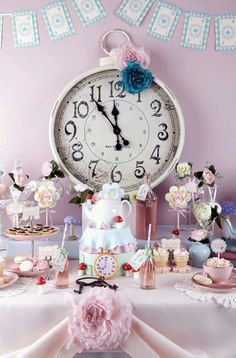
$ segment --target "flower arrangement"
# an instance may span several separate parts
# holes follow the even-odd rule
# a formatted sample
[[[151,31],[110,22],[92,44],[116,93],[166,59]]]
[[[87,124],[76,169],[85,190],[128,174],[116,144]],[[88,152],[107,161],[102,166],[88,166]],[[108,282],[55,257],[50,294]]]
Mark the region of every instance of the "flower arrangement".
[[[72,198],[69,202],[70,203],[76,204],[80,205],[88,200],[91,200],[94,204],[98,198],[97,197],[97,193],[89,188],[87,185],[80,182],[78,183],[72,187],[68,193],[71,194],[77,193],[76,194],[76,196]]]
[[[23,192],[28,182],[29,176],[24,172],[23,168],[19,168],[8,174],[13,181],[13,187],[21,192]]]
[[[199,180],[198,187],[199,188],[203,186],[204,184],[210,187],[214,187],[216,177],[220,177],[219,176],[216,172],[214,165],[208,165],[210,166],[206,166],[203,171],[199,171],[194,173],[194,176]]]
[[[178,186],[174,186],[170,187],[169,191],[165,196],[166,202],[167,200],[171,208],[176,209],[184,209],[187,207],[188,203],[191,199],[191,196],[184,186],[176,187]]]
[[[55,186],[53,182],[47,181],[39,185],[34,195],[34,198],[37,202],[40,208],[51,208],[55,207],[57,202],[60,198],[62,193],[62,189]]]
[[[195,230],[191,232],[191,236],[188,240],[192,242],[199,242],[203,244],[207,244],[211,242],[210,241],[208,235],[208,230],[202,229],[198,229],[200,230]]]
[[[72,314],[68,326],[68,332],[70,339],[68,346],[68,348],[74,345],[80,354],[84,350],[94,349],[99,350],[111,350],[117,348],[123,341],[127,340],[130,334],[130,330],[132,318],[132,309],[129,301],[112,290],[108,288],[103,288],[95,287],[90,290],[88,294],[83,297],[78,301],[71,295],[67,294],[67,300],[72,309]]]
[[[216,222],[218,226],[222,229],[221,221],[220,218],[221,208],[219,204],[215,203],[207,203],[201,202],[197,203],[197,201],[193,206],[193,212],[197,220],[202,227],[210,225],[214,222]]]
[[[180,162],[182,163],[177,163],[175,167],[176,175],[177,179],[183,179],[191,175],[192,173],[192,163],[190,162]]]
[[[154,77],[148,69],[150,63],[150,59],[143,47],[137,49],[131,42],[127,42],[118,48],[114,49],[112,54],[116,57],[118,69],[122,70],[121,71],[121,78],[120,85],[123,86],[126,91],[132,94],[139,93],[145,90],[150,87]]]
[[[53,160],[52,160],[49,162],[45,161],[42,165],[41,169],[42,175],[43,175],[45,179],[50,179],[58,177],[59,178],[64,178],[65,176],[61,169],[59,167],[57,163]]]

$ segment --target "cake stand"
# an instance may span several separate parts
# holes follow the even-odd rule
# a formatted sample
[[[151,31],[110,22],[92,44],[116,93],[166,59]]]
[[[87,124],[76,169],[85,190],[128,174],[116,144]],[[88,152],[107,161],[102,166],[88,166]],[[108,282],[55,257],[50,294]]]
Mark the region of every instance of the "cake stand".
[[[6,241],[6,240],[3,235],[3,228],[2,219],[2,215],[6,208],[13,200],[12,198],[7,198],[9,199],[0,199],[0,251],[5,249]]]
[[[4,233],[7,237],[17,241],[31,241],[31,254],[33,259],[35,252],[35,241],[38,240],[47,240],[58,233],[60,230],[60,228],[58,227],[52,227],[56,230],[50,233],[44,233],[36,235],[17,235],[11,234],[5,230]]]

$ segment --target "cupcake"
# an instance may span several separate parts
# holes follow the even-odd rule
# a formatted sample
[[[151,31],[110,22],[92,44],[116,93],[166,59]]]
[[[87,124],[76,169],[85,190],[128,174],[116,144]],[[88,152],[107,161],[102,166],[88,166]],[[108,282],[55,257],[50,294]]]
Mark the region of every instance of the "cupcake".
[[[188,265],[189,258],[189,254],[187,250],[182,248],[178,250],[175,250],[174,253],[174,258],[176,265],[176,266],[180,267],[184,267]]]
[[[3,272],[5,268],[6,264],[5,259],[4,258],[0,256],[0,277],[4,276],[3,275]]]
[[[168,265],[169,255],[168,251],[159,247],[158,248],[153,250],[153,257],[156,267],[164,267]]]
[[[210,277],[215,283],[219,283],[228,280],[230,277],[233,269],[233,265],[230,261],[223,258],[214,257],[209,259],[205,262],[203,266],[204,270]]]

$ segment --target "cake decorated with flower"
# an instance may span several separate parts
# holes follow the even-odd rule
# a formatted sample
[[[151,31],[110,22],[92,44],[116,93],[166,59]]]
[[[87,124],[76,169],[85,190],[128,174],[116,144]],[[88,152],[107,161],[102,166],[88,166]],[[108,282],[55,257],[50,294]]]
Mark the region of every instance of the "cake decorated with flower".
[[[98,194],[94,203],[91,197],[84,203],[82,205],[88,219],[88,224],[82,235],[79,245],[79,261],[86,264],[85,274],[90,275],[97,275],[94,266],[95,262],[99,256],[105,253],[114,256],[118,266],[117,274],[122,274],[123,272],[122,265],[128,262],[134,254],[136,249],[136,241],[132,234],[130,227],[126,222],[126,218],[130,215],[132,208],[130,202],[121,198],[124,196],[124,190],[120,188],[119,184],[115,183],[110,184],[106,182]]]

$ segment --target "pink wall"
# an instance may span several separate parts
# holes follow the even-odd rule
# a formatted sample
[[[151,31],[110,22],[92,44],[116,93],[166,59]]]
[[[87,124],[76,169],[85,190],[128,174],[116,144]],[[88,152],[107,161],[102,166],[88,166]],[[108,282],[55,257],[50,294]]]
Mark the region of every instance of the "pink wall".
[[[108,15],[104,20],[88,28],[84,28],[69,1],[67,2],[76,32],[74,36],[54,43],[50,40],[40,12],[40,7],[48,2],[44,0],[17,1],[17,0],[1,2],[0,12],[10,12],[22,9],[38,9],[38,21],[41,45],[37,48],[25,49],[15,49],[13,45],[10,18],[4,18],[4,26],[3,47],[0,51],[0,157],[9,171],[15,159],[21,160],[31,178],[37,178],[40,174],[40,166],[43,161],[52,159],[48,138],[48,121],[53,104],[58,95],[70,81],[84,71],[97,66],[98,60],[103,54],[99,44],[100,38],[105,31],[112,28],[121,28],[127,31],[138,46],[143,45],[151,50],[151,69],[175,94],[183,110],[186,127],[186,141],[181,160],[192,160],[196,169],[201,169],[206,161],[213,162],[225,179],[220,181],[219,199],[236,199],[235,175],[236,133],[236,100],[235,96],[236,74],[236,52],[216,52],[214,48],[214,27],[212,21],[207,51],[199,51],[181,48],[180,42],[183,20],[182,16],[170,43],[166,44],[146,34],[146,29],[153,12],[153,7],[139,28],[133,27],[127,24],[114,15],[120,1],[110,0],[101,0]],[[207,12],[214,14],[229,12],[236,12],[236,4],[234,0],[197,0],[171,0],[172,3],[189,10]],[[155,190],[160,198],[159,223],[169,223],[174,220],[173,214],[168,214],[168,208],[163,199],[164,194],[173,182],[173,174]],[[56,223],[61,222],[66,213],[77,213],[78,207],[67,204],[68,198],[65,194],[57,208]]]

